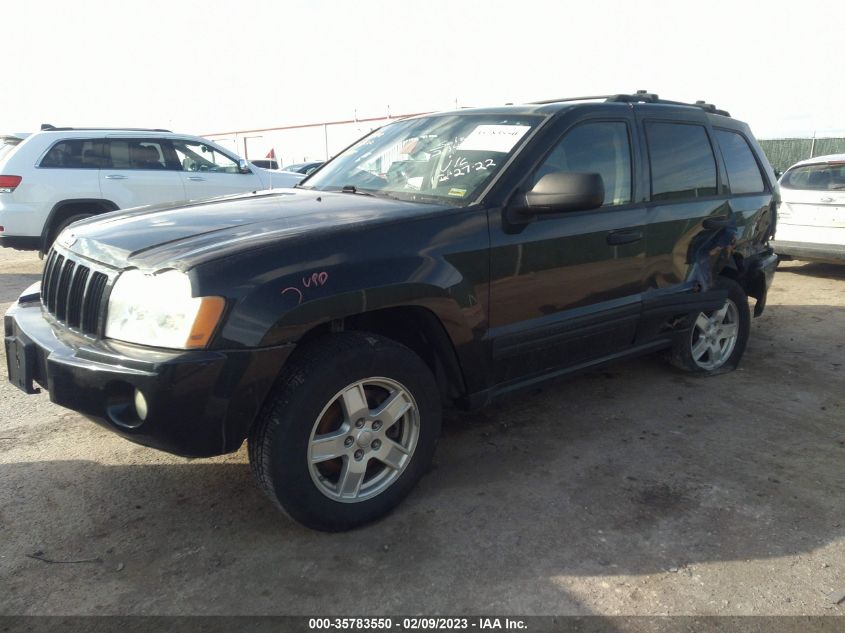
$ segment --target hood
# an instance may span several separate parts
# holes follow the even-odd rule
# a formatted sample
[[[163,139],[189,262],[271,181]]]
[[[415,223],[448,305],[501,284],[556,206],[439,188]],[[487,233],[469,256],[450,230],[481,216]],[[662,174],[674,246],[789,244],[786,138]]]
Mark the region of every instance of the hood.
[[[332,193],[293,189],[285,189],[233,196],[177,206],[163,205],[118,211],[79,222],[61,236],[59,244],[75,253],[116,268],[135,267],[146,269],[169,267],[186,270],[201,262],[225,256],[241,250],[320,231],[342,230],[351,226],[405,219],[433,214],[452,207],[393,200],[349,193]]]

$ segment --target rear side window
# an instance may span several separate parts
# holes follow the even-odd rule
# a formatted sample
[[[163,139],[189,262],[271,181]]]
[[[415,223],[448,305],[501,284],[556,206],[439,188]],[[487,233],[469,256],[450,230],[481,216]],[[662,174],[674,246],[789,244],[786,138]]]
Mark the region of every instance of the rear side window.
[[[646,129],[651,170],[652,200],[658,201],[696,198],[717,195],[717,177],[715,157],[705,129],[702,125],[679,123],[647,122]]]
[[[759,193],[765,190],[763,179],[752,151],[745,138],[738,133],[726,130],[716,130],[715,134],[727,169],[731,192],[734,194]]]
[[[534,184],[546,174],[561,171],[581,173],[599,173],[602,177],[605,190],[604,206],[621,205],[631,202],[631,151],[627,126],[626,122],[603,121],[581,124],[569,131],[547,157],[534,176]]]
[[[841,163],[828,163],[798,166],[788,170],[779,183],[783,188],[825,191],[834,190],[845,190],[845,162]]]
[[[39,166],[43,168],[99,169],[110,166],[104,139],[68,139],[59,142],[52,146],[42,160]]]

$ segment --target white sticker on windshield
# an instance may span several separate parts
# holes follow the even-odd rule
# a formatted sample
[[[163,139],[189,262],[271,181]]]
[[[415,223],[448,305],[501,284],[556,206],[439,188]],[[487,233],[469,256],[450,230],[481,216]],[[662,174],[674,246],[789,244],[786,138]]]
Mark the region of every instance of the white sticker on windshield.
[[[457,146],[457,150],[474,150],[498,152],[505,153],[509,152],[529,129],[529,126],[519,125],[479,125]]]

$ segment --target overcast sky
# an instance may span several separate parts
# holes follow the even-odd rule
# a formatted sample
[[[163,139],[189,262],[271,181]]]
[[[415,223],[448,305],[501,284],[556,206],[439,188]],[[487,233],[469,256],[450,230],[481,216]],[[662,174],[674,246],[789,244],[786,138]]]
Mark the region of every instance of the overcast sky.
[[[4,3],[0,11],[3,79],[0,91],[0,131],[31,131],[44,122],[61,125],[164,127],[197,134],[352,118],[356,110],[359,117],[408,113],[470,105],[487,105],[565,96],[628,92],[643,88],[675,100],[706,99],[749,123],[759,137],[845,133],[844,1],[838,0],[773,3],[742,0],[701,2],[632,0],[549,1],[331,0],[270,1],[28,0]]]

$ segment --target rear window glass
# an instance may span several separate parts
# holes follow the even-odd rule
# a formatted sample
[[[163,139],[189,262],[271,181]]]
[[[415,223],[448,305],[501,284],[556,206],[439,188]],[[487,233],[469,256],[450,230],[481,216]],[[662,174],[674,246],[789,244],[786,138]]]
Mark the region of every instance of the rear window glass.
[[[704,126],[693,124],[650,122],[646,127],[652,179],[652,199],[658,201],[697,198],[715,195],[717,191],[717,181],[715,157]]]
[[[831,190],[845,190],[845,162],[841,163],[829,163],[798,166],[787,171],[782,178],[780,183],[782,187],[793,189],[816,190],[826,191]]]
[[[731,192],[735,194],[758,193],[765,191],[764,183],[758,165],[746,140],[738,133],[726,130],[717,130],[715,134],[727,169]]]

